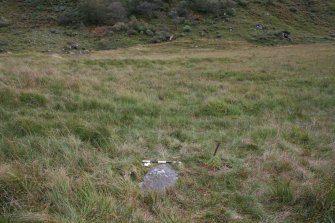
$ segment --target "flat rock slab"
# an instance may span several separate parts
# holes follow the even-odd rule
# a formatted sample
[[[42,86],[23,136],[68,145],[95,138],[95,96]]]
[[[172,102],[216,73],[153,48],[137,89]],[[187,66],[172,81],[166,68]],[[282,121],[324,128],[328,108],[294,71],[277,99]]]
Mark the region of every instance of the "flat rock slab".
[[[163,192],[167,189],[175,185],[176,182],[178,178],[177,173],[173,170],[171,166],[167,164],[162,164],[153,168],[143,177],[143,181],[140,184],[142,191],[147,192]]]

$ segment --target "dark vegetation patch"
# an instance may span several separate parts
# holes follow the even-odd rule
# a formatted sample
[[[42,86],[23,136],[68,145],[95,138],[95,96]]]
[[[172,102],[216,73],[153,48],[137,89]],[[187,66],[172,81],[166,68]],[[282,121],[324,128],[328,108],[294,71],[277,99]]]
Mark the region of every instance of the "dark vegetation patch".
[[[17,118],[8,123],[7,126],[5,134],[11,135],[14,137],[20,137],[32,135],[47,135],[48,126],[41,123],[43,121],[41,120],[26,118]]]
[[[43,95],[31,92],[24,92],[20,94],[19,99],[22,103],[31,107],[41,107],[46,105],[47,103],[47,98]]]
[[[132,16],[137,16],[149,19],[156,18],[163,16],[170,16],[175,19],[179,17],[191,17],[193,12],[218,16],[231,16],[235,15],[235,7],[238,5],[246,5],[247,2],[238,4],[233,0],[185,0],[181,1],[161,0],[148,0],[144,1],[134,0],[123,1],[95,0],[83,0],[79,2],[77,7],[65,11],[60,18],[60,23],[64,25],[82,22],[88,25],[113,25],[119,22],[126,22]]]
[[[110,140],[111,134],[109,130],[105,127],[100,125],[96,126],[94,126],[91,124],[83,124],[83,122],[74,120],[67,123],[67,126],[70,131],[81,139],[82,141],[91,143],[92,146],[97,147],[102,147],[108,144],[109,140]]]
[[[16,92],[9,88],[1,88],[0,91],[0,104],[3,105],[10,106],[14,106],[18,104],[18,100]]]
[[[241,115],[242,113],[242,108],[238,105],[234,104],[224,101],[212,101],[203,105],[200,109],[198,113],[198,115],[213,116],[223,116],[228,115],[226,116],[233,115]]]
[[[276,77],[267,73],[257,73],[247,72],[227,71],[217,71],[213,72],[206,72],[201,75],[209,79],[216,80],[224,80],[243,81],[270,81],[276,79]]]

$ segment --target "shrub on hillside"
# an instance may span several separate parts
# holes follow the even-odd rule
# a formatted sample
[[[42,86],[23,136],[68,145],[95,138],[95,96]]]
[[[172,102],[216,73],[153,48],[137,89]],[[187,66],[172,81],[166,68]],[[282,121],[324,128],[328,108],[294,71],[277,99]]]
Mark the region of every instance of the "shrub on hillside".
[[[74,9],[70,9],[72,10],[67,10],[61,14],[58,20],[58,21],[60,25],[71,25],[75,24],[79,22],[78,10]]]
[[[189,25],[185,25],[183,28],[183,32],[191,32],[192,30],[192,29]]]
[[[152,18],[153,17],[157,17],[158,12],[165,11],[169,8],[169,5],[161,0],[149,0],[145,1],[137,0],[129,0],[127,4],[127,7],[129,11],[129,14],[134,15],[140,15],[144,17]]]
[[[154,37],[152,38],[150,42],[153,43],[159,43],[169,41],[173,35],[171,33],[163,31],[158,31],[160,32],[156,32]]]
[[[186,0],[176,1],[172,4],[173,0],[80,0],[80,1],[77,7],[67,11],[62,14],[59,19],[59,23],[63,25],[68,25],[81,22],[87,25],[113,25],[118,22],[122,22],[126,21],[127,17],[133,15],[150,18],[157,18],[171,10],[174,12],[175,17],[187,17],[191,11],[198,13],[200,13],[218,16],[233,15],[235,14],[235,7],[237,4],[242,5],[246,5],[246,0]]]
[[[274,2],[274,0],[256,0],[255,2],[259,4],[266,5],[272,5]]]
[[[98,24],[103,22],[103,17],[105,17],[101,14],[105,14],[103,12],[105,9],[105,4],[106,2],[102,0],[83,0],[79,5],[78,9],[80,18],[80,20],[86,24]]]
[[[130,19],[130,21],[128,23],[129,28],[135,30],[137,32],[143,32],[143,33],[148,29],[150,28],[148,24],[142,20],[138,20],[136,17],[132,16]]]
[[[101,24],[105,24],[110,25],[120,21],[124,21],[126,19],[127,13],[127,12],[122,3],[118,1],[113,1],[111,2],[107,0],[83,0],[80,4],[78,9],[79,13],[80,20],[86,24],[93,25]]]
[[[238,5],[243,7],[247,6],[248,2],[247,0],[237,0],[237,3]]]
[[[188,1],[184,0],[183,0],[179,2],[176,8],[176,12],[178,16],[182,17],[186,17],[189,13]]]
[[[233,15],[233,13],[230,13],[235,9],[232,9],[236,6],[236,2],[232,0],[188,0],[189,6],[193,11],[206,14],[212,14],[218,16],[229,14],[229,15]]]
[[[117,1],[111,3],[106,7],[105,12],[103,16],[103,22],[107,23],[108,24],[114,24],[117,22],[124,21],[126,20],[127,12],[127,11],[121,2]]]
[[[62,25],[68,25],[77,23],[81,22],[87,25],[97,25],[101,24],[106,25],[112,25],[118,22],[122,22],[126,20],[128,12],[121,2],[116,0],[82,0],[77,7],[67,11],[62,14],[59,19],[59,23]]]

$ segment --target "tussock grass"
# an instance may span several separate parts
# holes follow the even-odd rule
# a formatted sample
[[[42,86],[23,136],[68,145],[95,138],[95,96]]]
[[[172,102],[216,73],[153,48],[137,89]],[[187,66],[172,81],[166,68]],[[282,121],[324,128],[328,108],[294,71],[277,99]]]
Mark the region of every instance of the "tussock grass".
[[[8,54],[0,57],[0,209],[1,222],[7,219],[16,222],[331,222],[334,218],[334,138],[335,84],[334,73],[335,47],[331,44],[302,45],[273,47],[256,47],[243,43],[216,42],[206,45],[200,41],[201,48],[195,49],[184,43],[159,44],[152,46],[94,53],[79,57],[41,54]],[[146,158],[172,159],[183,160],[183,166],[178,169],[180,177],[177,186],[163,195],[155,194],[141,194],[138,184],[146,171],[140,161]],[[221,142],[222,148],[215,157],[211,157],[217,141]]]

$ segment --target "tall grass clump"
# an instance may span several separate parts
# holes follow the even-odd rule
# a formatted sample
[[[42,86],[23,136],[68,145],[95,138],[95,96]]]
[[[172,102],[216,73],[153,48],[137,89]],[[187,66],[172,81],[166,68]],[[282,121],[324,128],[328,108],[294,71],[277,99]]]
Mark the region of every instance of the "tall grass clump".
[[[302,187],[297,197],[297,202],[301,207],[301,211],[305,219],[312,219],[318,222],[330,222],[334,221],[335,217],[335,172],[333,171],[334,161],[334,152],[331,156],[332,160],[326,162],[317,169],[316,175],[314,179],[312,184]]]
[[[209,102],[205,104],[200,108],[199,115],[214,116],[237,115],[237,116],[240,115],[242,113],[242,109],[237,105],[223,101],[209,101]]]
[[[279,180],[275,182],[271,190],[272,196],[274,200],[280,203],[290,203],[294,202],[294,193],[291,184],[291,182],[285,179],[279,179]]]

